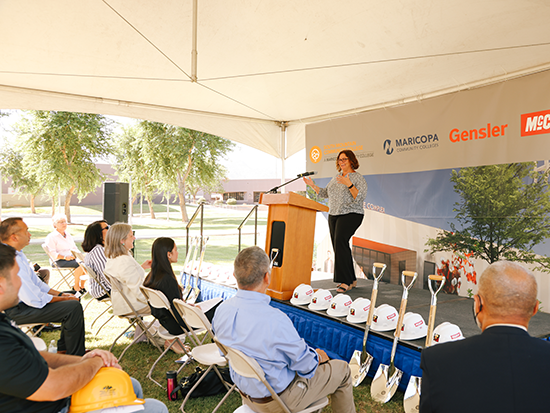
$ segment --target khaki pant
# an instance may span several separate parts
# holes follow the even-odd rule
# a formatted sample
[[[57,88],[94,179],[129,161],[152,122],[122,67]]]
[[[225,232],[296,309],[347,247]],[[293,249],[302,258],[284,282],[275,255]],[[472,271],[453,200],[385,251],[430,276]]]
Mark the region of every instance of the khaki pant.
[[[280,396],[283,401],[291,411],[297,411],[302,410],[326,396],[331,396],[332,411],[338,413],[355,413],[355,406],[353,397],[351,375],[348,363],[341,360],[331,360],[327,363],[323,364],[318,367],[315,374],[311,379],[307,379],[297,376]],[[253,410],[259,413],[278,413],[283,411],[276,400],[263,404],[254,403],[243,397],[243,403],[247,405]]]

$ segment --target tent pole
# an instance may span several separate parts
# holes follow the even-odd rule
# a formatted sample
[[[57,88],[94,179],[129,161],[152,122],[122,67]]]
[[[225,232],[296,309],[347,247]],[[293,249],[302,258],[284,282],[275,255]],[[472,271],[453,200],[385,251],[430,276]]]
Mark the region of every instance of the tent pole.
[[[280,136],[281,149],[280,153],[281,163],[281,184],[285,184],[285,170],[286,148],[286,130],[287,126],[286,122],[281,122],[279,123],[281,135]],[[281,188],[281,193],[286,193],[286,185]]]
[[[198,56],[197,47],[197,32],[198,10],[198,0],[193,0],[193,12],[192,35],[192,54],[191,81],[196,83],[197,79],[197,54]]]

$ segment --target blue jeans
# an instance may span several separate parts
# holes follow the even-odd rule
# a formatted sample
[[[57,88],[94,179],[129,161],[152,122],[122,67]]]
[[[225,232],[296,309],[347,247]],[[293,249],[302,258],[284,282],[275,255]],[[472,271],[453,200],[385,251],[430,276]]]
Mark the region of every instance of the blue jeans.
[[[151,399],[147,398],[149,399],[145,399],[144,410],[140,412],[149,413],[168,413],[168,410],[165,404],[155,399]],[[143,392],[140,384],[138,380],[131,378],[135,394],[136,394],[137,398],[143,398]],[[67,413],[69,409],[70,403],[62,409],[59,413]],[[101,412],[101,410],[97,410],[96,412]]]

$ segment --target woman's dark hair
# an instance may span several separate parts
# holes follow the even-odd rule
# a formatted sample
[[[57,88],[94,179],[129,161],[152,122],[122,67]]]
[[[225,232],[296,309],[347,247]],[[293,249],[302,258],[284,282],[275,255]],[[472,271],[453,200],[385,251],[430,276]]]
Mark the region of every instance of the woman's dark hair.
[[[82,249],[86,252],[90,252],[95,246],[99,244],[104,246],[103,233],[103,228],[101,224],[104,223],[106,224],[108,222],[105,220],[100,220],[92,223],[85,229],[84,239],[82,243]]]
[[[165,237],[160,237],[153,242],[152,249],[152,259],[151,270],[147,276],[143,284],[146,287],[154,289],[160,289],[158,288],[163,277],[170,276],[176,279],[173,269],[167,254],[173,250],[176,242],[173,239]]]
[[[341,168],[338,161],[340,157],[341,154],[345,154],[347,157],[351,167],[354,171],[358,169],[359,167],[359,163],[353,151],[349,150],[344,150],[340,151],[336,159],[336,167],[339,173],[341,170]]]

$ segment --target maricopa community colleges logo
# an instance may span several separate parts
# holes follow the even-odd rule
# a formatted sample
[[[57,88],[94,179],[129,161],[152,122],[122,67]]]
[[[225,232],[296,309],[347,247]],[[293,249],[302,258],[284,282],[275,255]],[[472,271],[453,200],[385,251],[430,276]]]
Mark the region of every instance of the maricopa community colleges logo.
[[[322,157],[322,153],[321,148],[317,146],[313,146],[310,151],[309,156],[310,156],[310,160],[314,163],[319,163]]]

